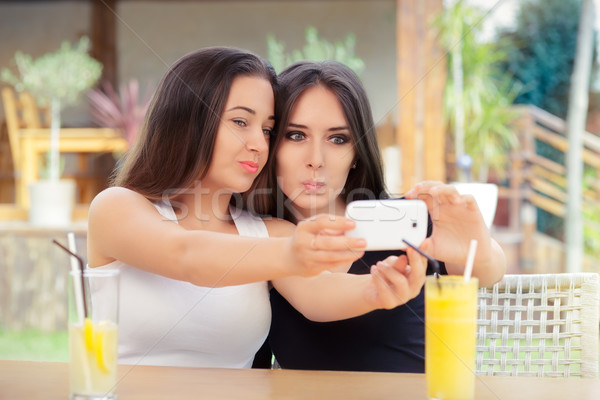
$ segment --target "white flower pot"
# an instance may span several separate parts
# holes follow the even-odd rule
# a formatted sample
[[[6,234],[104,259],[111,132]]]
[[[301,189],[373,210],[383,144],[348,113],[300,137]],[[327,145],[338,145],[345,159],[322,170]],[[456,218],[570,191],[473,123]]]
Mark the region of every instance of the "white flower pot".
[[[63,227],[71,224],[75,197],[75,182],[71,180],[60,180],[56,181],[48,180],[40,180],[29,185],[30,195],[30,200],[29,221],[33,226],[42,227]]]

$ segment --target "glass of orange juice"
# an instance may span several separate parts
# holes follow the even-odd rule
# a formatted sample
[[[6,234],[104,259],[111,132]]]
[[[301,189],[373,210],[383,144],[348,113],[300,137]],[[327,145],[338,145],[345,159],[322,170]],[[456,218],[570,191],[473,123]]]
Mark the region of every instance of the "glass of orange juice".
[[[71,271],[69,279],[69,343],[70,399],[75,400],[107,400],[116,398],[115,390],[117,379],[118,306],[119,292],[119,270],[115,269],[107,270],[97,270],[88,268],[83,271]]]
[[[474,399],[477,301],[478,278],[472,278],[467,281],[461,276],[428,276],[425,285],[425,364],[427,387],[427,395],[429,399],[452,400],[470,400]]]

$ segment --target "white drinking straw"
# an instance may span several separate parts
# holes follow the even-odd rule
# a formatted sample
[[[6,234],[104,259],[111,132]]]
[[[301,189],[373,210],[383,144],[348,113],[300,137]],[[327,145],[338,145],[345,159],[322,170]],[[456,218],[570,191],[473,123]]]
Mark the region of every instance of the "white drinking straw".
[[[477,247],[477,240],[473,239],[470,242],[470,244],[465,267],[464,275],[464,279],[465,281],[469,281],[471,277],[475,255]]]
[[[82,289],[81,285],[82,283],[81,279],[76,278],[78,275],[83,273],[83,271],[80,271],[80,267],[78,261],[75,257],[71,256],[70,257],[71,270],[79,274],[74,276],[73,280],[73,284],[76,308],[78,317],[78,321],[82,323],[84,322],[84,309],[83,300]],[[69,250],[75,254],[77,254],[75,240],[75,236],[73,232],[68,232],[67,234],[68,244]]]

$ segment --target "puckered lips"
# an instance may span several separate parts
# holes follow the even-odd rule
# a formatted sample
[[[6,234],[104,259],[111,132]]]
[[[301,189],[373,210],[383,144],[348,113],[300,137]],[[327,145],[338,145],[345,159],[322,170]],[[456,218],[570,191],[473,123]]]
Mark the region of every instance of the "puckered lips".
[[[325,182],[318,180],[308,180],[301,182],[304,187],[307,193],[317,193],[321,192],[324,188],[325,186]]]
[[[241,161],[240,164],[246,171],[253,174],[257,172],[259,168],[259,164],[257,162],[251,161]]]

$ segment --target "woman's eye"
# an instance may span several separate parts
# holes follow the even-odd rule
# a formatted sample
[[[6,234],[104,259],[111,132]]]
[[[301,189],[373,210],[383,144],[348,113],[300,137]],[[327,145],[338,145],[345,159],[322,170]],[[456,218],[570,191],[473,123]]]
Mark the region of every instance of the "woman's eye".
[[[344,144],[349,142],[350,140],[347,136],[341,135],[331,136],[330,141],[334,144],[339,145]]]
[[[264,135],[267,136],[271,136],[273,132],[273,129],[271,128],[264,128],[263,131]]]
[[[302,140],[306,137],[305,136],[303,133],[299,132],[290,132],[286,134],[286,138],[289,140],[297,142]]]
[[[233,122],[237,125],[241,127],[246,127],[247,125],[246,121],[237,119],[234,119]]]

